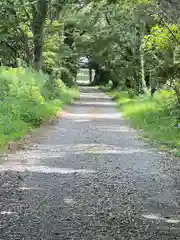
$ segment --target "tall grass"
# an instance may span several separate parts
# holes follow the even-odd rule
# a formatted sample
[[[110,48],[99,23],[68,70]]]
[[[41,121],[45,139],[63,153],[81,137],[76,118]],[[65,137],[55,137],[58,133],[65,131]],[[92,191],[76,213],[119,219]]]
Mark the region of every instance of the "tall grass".
[[[45,120],[52,116],[56,115],[57,111],[65,104],[70,102],[77,94],[77,90],[67,88],[64,84],[60,79],[51,79],[49,76],[42,73],[38,73],[30,69],[18,68],[15,69],[2,67],[0,69],[0,147],[4,147],[8,142],[20,139],[29,131],[33,128],[38,126]]]
[[[180,130],[178,127],[178,123],[180,119],[180,109],[177,103],[174,91],[168,90],[160,90],[155,93],[153,97],[147,95],[135,97],[129,92],[122,92],[114,91],[110,93],[116,99],[118,108],[123,114],[126,117],[131,120],[134,127],[144,130],[144,136],[156,141],[156,142],[160,144],[162,150],[170,150],[174,152],[179,156],[180,154]]]

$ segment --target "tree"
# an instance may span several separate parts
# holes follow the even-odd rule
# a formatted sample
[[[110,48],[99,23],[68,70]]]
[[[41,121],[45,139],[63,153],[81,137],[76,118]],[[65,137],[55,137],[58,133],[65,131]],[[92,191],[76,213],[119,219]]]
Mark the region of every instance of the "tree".
[[[177,84],[179,76],[179,62],[178,58],[179,54],[180,36],[178,10],[178,4],[169,0],[158,1],[148,0],[132,0],[134,1],[122,0],[117,1],[101,0],[97,1],[91,0],[77,1],[79,0],[19,0],[15,1],[9,0],[2,0],[0,4],[2,10],[0,14],[1,21],[0,46],[1,60],[2,64],[16,65],[19,60],[25,65],[35,68],[37,71],[42,70],[53,76],[60,77],[70,86],[75,82],[78,66],[78,59],[84,56],[88,58],[90,63],[90,67],[95,69],[96,74],[92,84],[100,84],[107,83],[110,79],[113,83],[113,87],[130,88],[137,94],[144,93],[150,89],[152,93],[158,88],[170,81],[173,88],[177,90]]]
[[[45,22],[47,15],[48,11],[48,7],[49,1],[47,0],[37,0],[36,4],[32,4],[32,18],[33,16],[32,23],[33,38],[34,48],[34,66],[37,71],[40,71],[42,67],[43,48],[44,42],[43,36],[44,34],[44,28]]]

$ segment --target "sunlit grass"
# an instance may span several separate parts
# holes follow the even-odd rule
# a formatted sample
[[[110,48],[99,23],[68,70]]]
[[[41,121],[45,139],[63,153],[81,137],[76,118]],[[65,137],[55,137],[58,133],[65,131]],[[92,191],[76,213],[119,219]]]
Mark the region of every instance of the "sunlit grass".
[[[113,91],[109,93],[113,96],[117,103],[118,108],[126,118],[130,119],[133,126],[139,129],[144,129],[144,136],[154,140],[161,145],[161,150],[171,150],[176,152],[176,155],[180,155],[180,129],[177,128],[178,123],[178,119],[180,115],[180,111],[178,107],[176,102],[176,98],[173,91],[167,90],[163,90],[156,92],[154,96],[152,97],[148,95],[144,96],[140,96],[132,98],[130,98],[128,92],[121,92]]]
[[[55,80],[46,75],[42,72],[38,73],[32,70],[23,68],[9,68],[1,67],[0,70],[0,139],[0,148],[4,147],[10,142],[23,138],[25,134],[42,124],[42,122],[56,115],[62,109],[65,104],[69,103],[76,97],[78,97],[79,93],[78,88],[70,88],[66,87],[64,83],[59,79]]]

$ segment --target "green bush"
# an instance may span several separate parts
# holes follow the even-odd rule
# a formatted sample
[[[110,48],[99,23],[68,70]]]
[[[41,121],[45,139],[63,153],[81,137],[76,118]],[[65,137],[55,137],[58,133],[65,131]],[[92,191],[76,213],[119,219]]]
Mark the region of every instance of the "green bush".
[[[63,82],[67,85],[65,86],[72,87],[74,84],[75,80],[70,72],[67,68],[61,68],[61,75]]]
[[[67,89],[64,83],[59,79],[55,79],[49,78],[46,82],[46,83],[43,90],[43,94],[45,98],[54,99],[58,98],[62,98],[62,96],[65,92],[66,94],[66,89]]]
[[[164,90],[160,90],[155,93],[153,97],[149,96],[150,95],[137,96],[132,99],[127,92],[117,92],[115,91],[111,93],[114,96],[116,96],[116,100],[120,110],[126,117],[130,119],[135,127],[145,130],[144,133],[145,135],[159,143],[174,151],[178,150],[180,146],[180,132],[177,126],[180,121],[180,112],[176,97],[174,91],[165,89]]]
[[[128,94],[129,98],[134,98],[136,95],[134,89],[128,89]]]
[[[0,70],[0,145],[3,146],[10,141],[18,139],[24,136],[25,132],[26,133],[34,127],[39,126],[43,120],[55,115],[58,110],[66,103],[70,101],[77,94],[77,90],[70,89],[59,79],[53,79],[43,73],[42,72],[38,73],[30,69],[26,69],[21,67],[17,68],[9,68],[1,67]]]
[[[4,68],[0,68],[0,100],[5,100],[3,99],[9,95],[10,87],[11,89],[12,79],[10,74],[8,74],[8,73]]]

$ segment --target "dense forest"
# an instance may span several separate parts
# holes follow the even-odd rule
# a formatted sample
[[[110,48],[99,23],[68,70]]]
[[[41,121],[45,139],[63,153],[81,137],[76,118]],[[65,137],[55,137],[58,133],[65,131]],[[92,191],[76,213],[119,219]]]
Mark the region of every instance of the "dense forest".
[[[146,94],[154,95],[157,90],[164,88],[171,89],[171,92],[167,91],[164,97],[170,99],[173,94],[173,106],[171,101],[167,101],[168,109],[173,108],[173,111],[168,110],[170,115],[173,119],[173,127],[177,126],[180,115],[177,110],[180,103],[180,84],[179,80],[180,70],[180,20],[179,13],[180,7],[178,1],[166,0],[100,0],[96,1],[90,0],[2,0],[0,4],[1,8],[0,17],[0,47],[1,67],[0,71],[1,91],[1,113],[2,117],[1,138],[6,142],[19,137],[25,133],[30,126],[39,124],[43,119],[56,110],[60,103],[67,102],[77,95],[76,84],[76,77],[79,67],[78,62],[80,57],[88,57],[90,69],[95,69],[95,76],[91,84],[98,85],[106,84],[111,80],[113,89],[120,91],[127,90],[131,97]],[[20,131],[18,127],[23,122],[24,129]]]
[[[104,0],[99,1],[53,0],[19,0],[17,1],[5,0],[1,2],[1,28],[0,37],[1,43],[0,47],[1,55],[1,65],[17,67],[19,65],[36,69],[36,71],[42,71],[50,75],[59,76],[66,84],[71,86],[76,76],[78,67],[77,63],[80,56],[85,56],[89,59],[92,68],[96,70],[96,76],[95,83],[102,83],[112,79],[114,87],[120,85],[135,89],[137,94],[143,91],[150,87],[152,92],[161,86],[168,80],[179,96],[178,81],[178,74],[180,35],[178,21],[178,4],[173,1],[166,1],[138,0],[131,1],[123,0],[112,1]]]

